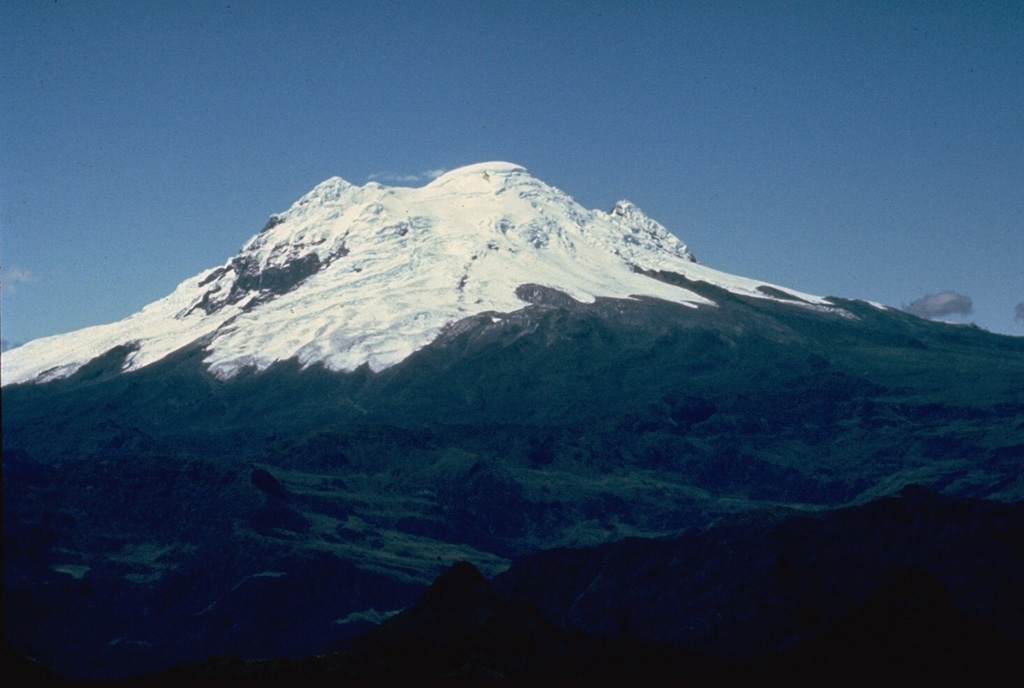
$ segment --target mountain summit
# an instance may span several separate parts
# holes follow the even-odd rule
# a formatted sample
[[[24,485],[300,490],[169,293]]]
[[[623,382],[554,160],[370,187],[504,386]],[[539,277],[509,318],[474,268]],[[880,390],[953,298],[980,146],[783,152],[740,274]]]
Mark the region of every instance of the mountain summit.
[[[283,213],[278,213],[227,262],[184,281],[169,295],[119,322],[34,341],[3,355],[3,385],[66,378],[91,360],[118,346],[129,348],[124,370],[144,367],[189,344],[202,344],[207,368],[220,379],[231,378],[244,369],[263,370],[275,362],[296,358],[303,366],[322,364],[330,370],[351,371],[365,364],[375,371],[390,367],[436,339],[445,328],[467,317],[493,311],[495,319],[523,308],[531,301],[529,284],[559,291],[582,303],[600,297],[652,297],[697,308],[715,307],[714,302],[684,287],[651,276],[664,271],[743,295],[830,306],[825,300],[699,266],[681,241],[627,200],[618,202],[609,212],[585,209],[564,193],[532,177],[523,167],[499,161],[458,168],[419,188],[391,187],[372,182],[360,187],[335,177],[322,182]]]

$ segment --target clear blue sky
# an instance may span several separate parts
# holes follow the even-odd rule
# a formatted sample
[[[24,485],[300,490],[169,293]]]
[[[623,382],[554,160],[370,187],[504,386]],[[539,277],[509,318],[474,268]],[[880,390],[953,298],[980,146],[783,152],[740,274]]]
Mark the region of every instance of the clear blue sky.
[[[817,294],[867,299],[897,306],[948,290],[972,299],[973,313],[952,317],[1007,334],[1024,334],[1014,308],[1024,301],[1024,2],[405,2],[90,2],[5,0],[0,6],[0,248],[3,339],[16,342],[120,319],[170,292],[181,280],[230,258],[246,239],[318,182],[336,174],[356,184],[496,159],[518,163],[589,207],[606,209],[622,197],[631,200],[687,242],[701,263]]]

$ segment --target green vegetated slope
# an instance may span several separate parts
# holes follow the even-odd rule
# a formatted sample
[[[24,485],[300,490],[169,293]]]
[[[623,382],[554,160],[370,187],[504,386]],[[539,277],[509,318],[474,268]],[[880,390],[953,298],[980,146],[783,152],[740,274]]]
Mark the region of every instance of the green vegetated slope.
[[[1024,340],[930,322],[858,302],[835,300],[836,310],[733,296],[710,286],[690,283],[719,306],[691,309],[651,299],[555,305],[543,299],[513,315],[471,317],[398,366],[376,373],[365,368],[344,374],[286,363],[224,382],[205,373],[198,345],[136,372],[119,373],[127,350],[113,350],[64,381],[4,388],[5,626],[19,625],[24,647],[46,647],[52,664],[85,676],[193,661],[211,650],[260,657],[284,637],[293,652],[310,652],[407,604],[413,593],[455,560],[471,560],[487,574],[500,572],[512,557],[550,547],[591,545],[631,536],[660,537],[701,529],[728,514],[779,504],[810,510],[866,501],[916,482],[951,496],[1017,501],[1024,497]],[[323,599],[308,594],[336,574],[347,582]],[[183,626],[201,629],[189,647],[178,645]],[[254,623],[255,615],[271,616],[279,624]],[[75,659],[59,656],[69,646],[80,650]]]
[[[846,311],[829,312],[733,296],[701,284],[720,306],[696,311],[662,302],[606,300],[564,308],[533,306],[496,324],[485,313],[391,370],[338,373],[287,363],[222,383],[204,372],[198,347],[134,373],[118,374],[120,352],[112,352],[64,382],[4,389],[4,448],[29,462],[50,465],[100,459],[116,463],[132,456],[182,456],[229,465],[265,465],[301,485],[340,477],[351,495],[364,490],[378,517],[389,510],[415,529],[509,551],[630,534],[658,534],[707,523],[718,514],[770,503],[837,505],[897,491],[908,483],[924,484],[949,494],[1021,499],[1020,458],[1024,453],[1024,341],[967,327],[941,325],[855,302],[837,301]]]

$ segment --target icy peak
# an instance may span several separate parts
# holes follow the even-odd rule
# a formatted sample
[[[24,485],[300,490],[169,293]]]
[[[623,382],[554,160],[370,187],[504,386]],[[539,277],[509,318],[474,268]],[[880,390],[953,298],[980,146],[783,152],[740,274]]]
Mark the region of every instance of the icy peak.
[[[311,205],[321,205],[325,203],[336,201],[342,197],[349,190],[355,188],[355,186],[342,178],[336,176],[328,179],[315,186],[312,190],[298,200],[293,207]]]
[[[643,248],[644,251],[657,253],[664,251],[691,262],[697,262],[685,244],[672,234],[662,225],[648,216],[639,208],[628,200],[619,200],[608,214],[611,219],[627,228],[631,234],[627,236],[627,242]]]

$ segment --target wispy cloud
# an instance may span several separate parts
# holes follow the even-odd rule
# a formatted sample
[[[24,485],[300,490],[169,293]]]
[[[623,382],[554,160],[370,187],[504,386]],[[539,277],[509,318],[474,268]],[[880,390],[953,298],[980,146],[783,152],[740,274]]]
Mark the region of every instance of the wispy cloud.
[[[417,174],[401,174],[389,171],[378,172],[368,175],[369,180],[374,181],[401,184],[411,184],[434,180],[448,170],[441,168],[423,171]]]
[[[938,319],[947,316],[965,316],[971,314],[973,309],[973,302],[969,296],[960,294],[953,291],[945,291],[935,294],[929,294],[903,307],[906,312],[926,319]]]
[[[408,174],[404,175],[386,171],[384,172],[379,172],[368,175],[368,179],[372,181],[388,182],[393,183],[414,183],[421,180],[421,176]]]
[[[18,284],[30,283],[36,281],[36,276],[28,270],[16,266],[12,266],[4,269],[0,275],[0,289],[6,290],[9,293],[14,293]]]

